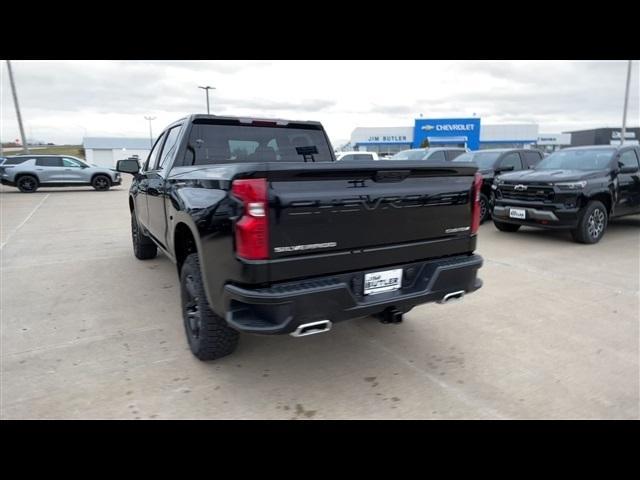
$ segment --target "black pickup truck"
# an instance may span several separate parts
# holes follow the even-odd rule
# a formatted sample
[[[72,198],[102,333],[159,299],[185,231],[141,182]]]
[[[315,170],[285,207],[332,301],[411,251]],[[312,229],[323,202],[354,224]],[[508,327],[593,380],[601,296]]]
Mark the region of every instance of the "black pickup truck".
[[[479,188],[482,180],[474,165],[428,164],[421,162],[337,162],[321,123],[194,115],[169,125],[158,138],[140,171],[137,160],[119,160],[117,170],[134,175],[129,197],[134,255],[141,260],[156,257],[158,247],[176,264],[180,278],[183,318],[189,345],[195,356],[206,361],[232,353],[237,344],[239,333],[308,335],[328,331],[334,322],[373,315],[388,323],[397,322],[414,306],[429,302],[445,303],[482,287],[477,275],[483,259],[474,253],[479,219]]]
[[[535,149],[523,149],[506,148],[502,149],[488,149],[463,153],[452,161],[457,162],[472,162],[476,163],[483,178],[480,201],[481,205],[481,224],[490,218],[494,203],[492,188],[494,180],[506,172],[526,170],[532,168],[543,159],[543,153]]]
[[[552,229],[569,229],[575,241],[590,244],[597,243],[603,236],[610,218],[640,213],[640,146],[588,146],[563,149],[552,154],[536,165],[534,169],[504,174],[494,181],[495,203],[493,211],[494,224],[500,231],[515,232],[523,225]]]

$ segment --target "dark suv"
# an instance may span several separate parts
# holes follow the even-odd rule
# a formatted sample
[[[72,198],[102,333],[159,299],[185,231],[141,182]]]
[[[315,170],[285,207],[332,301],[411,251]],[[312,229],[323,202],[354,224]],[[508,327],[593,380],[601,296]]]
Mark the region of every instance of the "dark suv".
[[[525,170],[532,168],[544,158],[544,154],[541,151],[533,149],[488,149],[464,153],[453,160],[455,162],[472,162],[477,164],[479,170],[483,177],[483,181],[480,200],[481,204],[481,223],[489,219],[494,204],[493,193],[491,187],[496,177],[503,173],[507,172]]]
[[[597,243],[603,236],[610,218],[640,213],[640,146],[594,146],[567,148],[554,153],[547,157],[532,170],[505,174],[494,182],[495,202],[493,217],[496,227],[502,231],[515,232],[523,225],[554,229],[569,229],[575,241],[590,244]]]

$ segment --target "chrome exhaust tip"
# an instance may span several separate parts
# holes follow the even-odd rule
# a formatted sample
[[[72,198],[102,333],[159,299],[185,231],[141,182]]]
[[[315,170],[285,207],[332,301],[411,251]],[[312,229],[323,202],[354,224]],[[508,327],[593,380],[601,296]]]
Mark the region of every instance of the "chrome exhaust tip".
[[[446,294],[442,299],[437,302],[437,303],[442,304],[451,303],[449,302],[462,300],[465,294],[465,290],[460,290],[462,291],[457,291]]]
[[[332,322],[328,320],[323,320],[299,325],[294,332],[290,333],[291,336],[296,337],[301,337],[315,334],[320,333],[328,332],[332,326]]]

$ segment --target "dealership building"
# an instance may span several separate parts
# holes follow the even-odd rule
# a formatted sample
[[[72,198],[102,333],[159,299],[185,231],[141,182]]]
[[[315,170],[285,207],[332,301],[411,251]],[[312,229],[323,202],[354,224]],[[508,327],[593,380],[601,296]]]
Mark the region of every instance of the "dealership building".
[[[599,128],[595,129],[568,132],[571,136],[571,146],[596,145],[619,145],[621,140],[621,128]],[[638,145],[640,137],[640,128],[636,127],[634,128],[627,128],[625,131],[625,144]]]
[[[414,126],[400,127],[358,127],[352,132],[350,144],[353,149],[363,151],[373,151],[379,154],[389,154],[411,148],[419,148],[426,139],[430,146],[451,147],[465,147],[473,150],[493,148],[539,148],[549,151],[570,145],[571,139],[569,134],[540,134],[538,125],[533,123],[517,124],[481,124],[481,118],[415,119]]]
[[[141,159],[146,159],[150,150],[150,138],[144,138],[104,137],[85,137],[83,140],[83,145],[85,152],[85,158],[87,162],[109,168],[114,168],[117,160],[125,159],[136,156]]]

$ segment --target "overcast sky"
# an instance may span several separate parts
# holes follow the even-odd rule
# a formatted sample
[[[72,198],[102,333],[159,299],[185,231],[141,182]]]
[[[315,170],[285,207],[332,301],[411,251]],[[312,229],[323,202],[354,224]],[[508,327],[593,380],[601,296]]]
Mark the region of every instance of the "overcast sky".
[[[197,85],[210,85],[217,88],[211,92],[212,113],[322,121],[334,143],[347,141],[356,126],[409,126],[421,114],[426,118],[466,117],[476,114],[484,124],[537,122],[544,133],[603,126],[620,127],[626,75],[626,62],[615,61],[584,62],[554,61],[197,61],[15,61],[12,64],[27,137],[47,142],[80,144],[83,136],[113,136],[148,137],[148,125],[145,115],[158,117],[153,123],[154,135],[172,121],[190,113],[206,113],[205,93]],[[3,142],[20,138],[5,63],[1,61],[1,138]],[[628,125],[639,125],[640,84],[637,60],[632,70]]]

